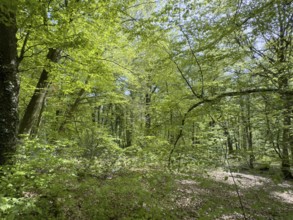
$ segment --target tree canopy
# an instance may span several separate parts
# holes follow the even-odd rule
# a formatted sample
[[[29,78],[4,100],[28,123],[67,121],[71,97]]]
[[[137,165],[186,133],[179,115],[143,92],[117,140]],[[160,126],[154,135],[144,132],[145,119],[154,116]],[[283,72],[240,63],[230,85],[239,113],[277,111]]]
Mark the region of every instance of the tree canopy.
[[[71,214],[54,213],[60,202],[57,195],[62,188],[58,179],[62,177],[69,185],[74,177],[78,182],[87,177],[108,176],[125,169],[155,168],[169,172],[185,172],[205,168],[218,167],[254,170],[272,169],[286,179],[292,179],[293,151],[293,81],[292,62],[293,2],[289,0],[263,0],[259,1],[213,0],[170,0],[166,1],[120,0],[103,1],[97,0],[1,0],[0,7],[0,161],[2,179],[13,182],[13,187],[3,184],[0,193],[5,198],[15,198],[15,205],[23,212],[24,219],[32,216],[41,217],[47,214],[69,220]],[[96,216],[82,213],[92,219],[118,219],[100,210]],[[0,204],[0,215],[18,217],[7,208]],[[33,194],[33,196],[19,195],[20,190]],[[31,208],[21,203],[30,198]],[[79,219],[77,212],[72,215],[72,219]],[[52,196],[46,200],[40,194]],[[152,177],[146,177],[147,181],[153,181]],[[138,177],[131,177],[135,183]],[[73,208],[64,206],[64,210]]]

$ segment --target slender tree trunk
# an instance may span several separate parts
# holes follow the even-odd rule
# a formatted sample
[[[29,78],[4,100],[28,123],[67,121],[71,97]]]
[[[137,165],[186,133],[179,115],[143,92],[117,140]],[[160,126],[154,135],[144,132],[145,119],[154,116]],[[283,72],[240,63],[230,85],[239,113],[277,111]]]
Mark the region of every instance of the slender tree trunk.
[[[229,155],[233,154],[234,150],[233,147],[233,142],[230,134],[229,133],[228,131],[227,136],[227,141],[228,151]]]
[[[290,140],[291,149],[291,164],[293,167],[293,136],[291,133],[290,138],[291,142]]]
[[[192,146],[195,146],[196,144],[196,140],[195,127],[195,122],[193,122],[192,125],[192,139],[191,137],[192,142]]]
[[[0,3],[0,165],[6,164],[10,162],[11,157],[14,153],[16,148],[17,140],[17,131],[19,119],[18,118],[18,105],[19,85],[19,81],[17,71],[17,44],[16,35],[17,27],[16,29],[15,8],[12,6],[6,6],[14,3]],[[5,22],[3,21],[8,20]]]
[[[44,104],[47,92],[50,82],[48,81],[49,73],[46,69],[43,69],[37,85],[33,95],[26,109],[23,117],[20,124],[19,130],[19,134],[26,134],[31,135],[33,129],[37,122],[40,117],[40,116],[43,104]],[[50,48],[46,58],[53,62],[57,62],[59,58],[60,51],[59,50]]]
[[[270,143],[270,144],[274,150],[278,155],[280,159],[282,158],[280,146],[279,148],[279,135],[281,128],[279,128],[276,135],[274,135],[274,134],[271,127],[272,121],[271,123],[269,113],[271,109],[270,107],[269,109],[270,104],[267,99],[266,97],[262,97],[264,98],[265,107],[265,111],[266,129],[266,133],[267,139]]]
[[[245,124],[246,118],[244,104],[243,98],[241,95],[240,100],[240,111],[241,109],[240,116],[241,114],[240,119],[240,133],[239,138],[241,141],[240,147],[246,152],[247,150],[247,144],[248,146],[247,142],[246,127],[246,122]]]
[[[42,122],[43,114],[44,110],[46,106],[46,98],[43,102],[41,107],[39,116],[36,122],[36,124],[33,128],[31,132],[31,134],[33,137],[37,137],[38,135],[40,126]],[[48,94],[45,94],[45,98],[47,95]],[[48,93],[48,91],[45,92]]]
[[[291,108],[289,100],[290,100],[290,97],[286,95],[282,95],[282,99],[284,103],[283,118],[283,124],[282,143],[281,141],[282,147],[282,167],[281,167],[284,177],[288,179],[292,179],[293,177],[291,173],[290,166],[289,152],[291,140],[290,142],[290,125],[291,127],[290,112]]]
[[[293,127],[292,123],[293,117],[293,97],[291,96],[287,96],[288,100],[287,102],[289,114],[288,114],[289,116],[291,129],[289,129],[290,133],[289,134],[289,141],[290,139],[289,143],[291,154],[291,164],[293,167],[293,130],[292,125]]]
[[[71,119],[75,111],[77,110],[78,106],[80,103],[85,92],[85,89],[82,88],[78,93],[77,97],[74,102],[74,103],[69,106],[65,113],[65,115],[64,119],[61,123],[58,130],[60,132],[64,132],[65,130],[65,126],[69,120],[70,119]],[[86,85],[87,83],[89,81],[86,81]]]
[[[293,167],[293,133],[291,130],[290,137],[290,144],[291,150],[290,148],[291,152],[291,164]],[[292,125],[292,117],[290,118],[291,120],[291,127]],[[293,114],[291,111],[291,116]]]
[[[150,134],[151,122],[150,106],[151,102],[151,94],[147,93],[145,96],[146,114],[145,112],[145,121],[146,135],[149,135]]]
[[[253,150],[253,141],[252,134],[251,119],[250,98],[249,94],[243,97],[240,97],[241,117],[243,125],[242,132],[242,146],[246,152],[247,149],[248,151],[249,162],[249,166],[252,170],[254,167],[254,162],[255,158]]]
[[[251,123],[251,118],[250,101],[250,97],[248,94],[247,99],[246,105],[247,109],[246,127],[246,132],[248,148],[249,152],[249,166],[252,170],[254,167],[254,162],[255,158],[253,150],[254,150],[253,147],[252,130]]]
[[[228,150],[228,154],[230,155],[234,152],[233,145],[233,141],[231,137],[231,135],[228,129],[228,125],[226,125],[226,123],[222,125],[222,127],[224,131],[224,136],[226,136],[226,145]]]
[[[132,133],[131,129],[127,128],[126,131],[126,138],[125,136],[126,139],[124,148],[128,147],[132,145]]]
[[[133,137],[134,123],[135,123],[134,120],[134,114],[132,110],[130,110],[129,115],[129,120],[125,120],[129,122],[127,123],[126,128],[126,146],[124,147],[128,147],[131,146],[133,141]],[[127,113],[125,115],[127,118]]]
[[[286,21],[286,5],[281,3],[278,7],[279,19],[278,17],[279,25],[279,38],[277,42],[277,48],[276,52],[278,59],[279,63],[279,79],[278,83],[280,89],[288,90],[289,88],[290,77],[292,73],[291,72],[288,65],[290,64],[290,58],[288,55],[288,50],[292,49],[292,39],[288,40],[290,32],[292,34],[292,20]],[[289,179],[293,179],[290,168],[290,161],[289,156],[290,142],[291,110],[291,97],[286,94],[281,94],[281,98],[283,107],[283,118],[282,141],[282,165],[281,167],[284,177]]]

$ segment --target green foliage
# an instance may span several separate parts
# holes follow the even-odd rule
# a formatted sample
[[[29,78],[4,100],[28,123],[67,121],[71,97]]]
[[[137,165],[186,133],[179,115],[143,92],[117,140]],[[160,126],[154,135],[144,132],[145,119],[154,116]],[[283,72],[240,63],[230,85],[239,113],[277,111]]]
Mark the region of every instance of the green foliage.
[[[85,209],[88,214],[91,218],[106,219],[118,218],[121,219],[146,219],[150,218],[155,219],[159,219],[170,215],[166,209],[165,205],[158,202],[163,200],[159,197],[169,192],[168,186],[172,181],[170,177],[161,173],[153,173],[147,176],[140,173],[125,173],[119,174],[120,176],[108,180],[101,186],[97,188],[95,192],[89,192],[90,200],[82,205],[81,209]],[[85,182],[84,186],[88,189],[89,185]],[[155,193],[152,189],[158,190]]]
[[[0,200],[0,217],[6,219],[177,219],[185,215],[174,207],[175,182],[172,175],[164,170],[170,161],[170,170],[185,173],[200,169],[222,166],[237,170],[254,168],[259,173],[267,173],[278,182],[281,176],[275,169],[279,164],[289,168],[292,154],[292,53],[292,22],[289,18],[292,13],[292,3],[284,1],[222,1],[155,1],[131,0],[97,1],[25,0],[13,1],[3,0],[0,5],[0,20],[6,22],[6,6],[18,6],[16,13],[19,63],[18,68],[21,79],[19,103],[20,115],[34,110],[34,125],[31,133],[21,138],[14,165],[1,167]],[[191,213],[196,217],[209,213],[207,219],[220,218],[226,211],[227,207],[218,206],[222,198],[218,197],[214,200],[206,199],[197,214]],[[47,58],[49,48],[61,51],[56,62]],[[28,105],[34,94],[43,94],[37,100],[35,106]],[[46,88],[39,89],[38,81],[47,84]],[[217,184],[209,181],[207,187],[213,188]],[[41,74],[45,72],[48,77],[42,82]],[[237,197],[232,197],[231,202],[235,203]],[[236,211],[240,212],[239,207],[233,206]]]
[[[109,219],[113,218],[126,219],[161,219],[170,215],[168,208],[168,204],[162,204],[161,200],[165,198],[174,187],[174,181],[171,175],[160,171],[149,172],[144,170],[138,171],[130,171],[125,169],[115,170],[115,165],[107,167],[107,158],[98,157],[91,163],[88,162],[88,156],[84,157],[83,152],[78,155],[73,156],[71,151],[69,160],[68,146],[74,147],[74,143],[70,142],[59,142],[54,145],[41,144],[40,142],[28,140],[23,146],[22,151],[16,158],[16,166],[3,168],[2,173],[6,175],[1,176],[1,192],[5,192],[2,198],[0,208],[1,216],[7,219],[36,219],[45,218],[68,219]],[[108,158],[114,155],[112,151],[105,153]]]
[[[119,148],[112,139],[100,134],[100,138],[95,139],[87,131],[77,145],[75,141],[57,141],[53,144],[46,144],[36,139],[31,140],[23,136],[23,144],[18,148],[18,153],[15,157],[15,165],[11,167],[2,167],[0,191],[4,193],[1,202],[1,216],[7,219],[38,219],[42,218],[65,219],[109,219],[113,218],[130,219],[161,219],[170,215],[169,204],[162,204],[161,200],[168,197],[174,186],[174,180],[171,175],[160,171],[154,171],[150,172],[146,170],[130,171],[129,168],[133,167],[133,162],[130,167],[128,160],[132,160],[134,155],[130,155]],[[153,162],[153,159],[144,158],[144,164]],[[138,154],[134,156],[139,158],[143,155]],[[143,164],[139,162],[136,166]]]

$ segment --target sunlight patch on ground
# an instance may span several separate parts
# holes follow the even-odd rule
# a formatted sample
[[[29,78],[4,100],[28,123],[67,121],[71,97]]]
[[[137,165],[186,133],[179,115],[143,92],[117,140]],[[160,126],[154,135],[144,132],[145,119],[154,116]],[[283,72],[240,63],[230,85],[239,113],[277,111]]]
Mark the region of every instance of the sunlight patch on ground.
[[[257,187],[262,186],[267,183],[272,184],[272,181],[267,178],[262,177],[253,175],[238,173],[234,172],[230,173],[222,170],[216,170],[209,172],[209,174],[210,178],[214,179],[214,180],[232,185],[233,185],[235,180],[236,185],[242,188],[246,188]],[[280,192],[276,191],[275,191],[271,193],[271,196],[277,200],[291,204],[293,204],[293,190],[288,189],[292,187],[288,182],[284,182],[277,185],[280,187],[285,188],[288,190]],[[233,176],[234,178],[234,182],[233,180]],[[226,218],[221,218],[224,219]]]
[[[201,193],[205,193],[207,192],[203,189],[199,187],[197,182],[193,180],[179,180],[175,181],[179,184],[179,188],[176,190],[183,196],[179,196],[176,200],[176,203],[178,207],[185,208],[189,208],[198,207],[201,202],[201,200],[198,195]]]
[[[196,181],[192,180],[188,180],[184,179],[186,180],[178,180],[176,181],[179,185],[180,186],[178,190],[180,192],[188,194],[192,194],[207,193],[207,191],[206,190],[201,188]]]
[[[243,215],[236,212],[234,214],[224,215],[219,218],[216,219],[218,220],[232,220],[239,219],[243,219]]]
[[[181,180],[177,182],[181,183],[179,184],[186,185],[198,185],[196,181],[192,180]]]
[[[217,181],[218,181],[232,185],[234,184],[234,182],[240,187],[243,188],[248,188],[252,187],[261,186],[266,183],[268,183],[271,181],[267,178],[261,177],[253,175],[239,173],[233,172],[232,173],[221,170],[217,170],[209,172],[209,176],[213,179]],[[233,177],[234,179],[234,181],[233,182]]]
[[[271,195],[275,198],[283,202],[290,203],[288,204],[293,204],[293,191],[291,190],[287,190],[289,191],[279,192],[272,192]]]
[[[292,187],[288,182],[284,182],[277,185],[280,187],[285,188],[291,188]]]

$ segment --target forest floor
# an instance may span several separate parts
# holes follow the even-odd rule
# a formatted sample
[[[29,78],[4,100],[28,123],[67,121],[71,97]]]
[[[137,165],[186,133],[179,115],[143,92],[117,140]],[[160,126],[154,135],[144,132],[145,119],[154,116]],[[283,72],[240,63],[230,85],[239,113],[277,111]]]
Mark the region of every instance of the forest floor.
[[[259,219],[268,220],[293,220],[293,181],[283,181],[278,170],[258,171],[247,170],[243,172],[236,171],[228,172],[223,169],[216,169],[206,170],[195,168],[188,172],[171,172],[159,166],[126,167],[115,172],[110,169],[98,175],[94,169],[77,170],[75,175],[71,166],[58,168],[50,173],[43,172],[28,178],[20,173],[16,173],[11,177],[15,184],[14,189],[12,184],[7,185],[17,193],[15,198],[6,196],[6,203],[0,205],[0,219],[13,219],[36,220],[43,219],[98,220],[126,220],[135,219],[142,220],[146,219],[151,220],[234,220],[240,219],[251,220]],[[18,200],[19,195],[23,197]]]
[[[219,169],[207,172],[206,175],[197,175],[186,178],[182,175],[177,181],[178,185],[178,192],[176,200],[176,204],[184,215],[180,219],[221,219],[226,220],[231,219],[284,219],[293,220],[293,182],[286,181],[274,180],[267,175],[233,172],[229,172]]]

